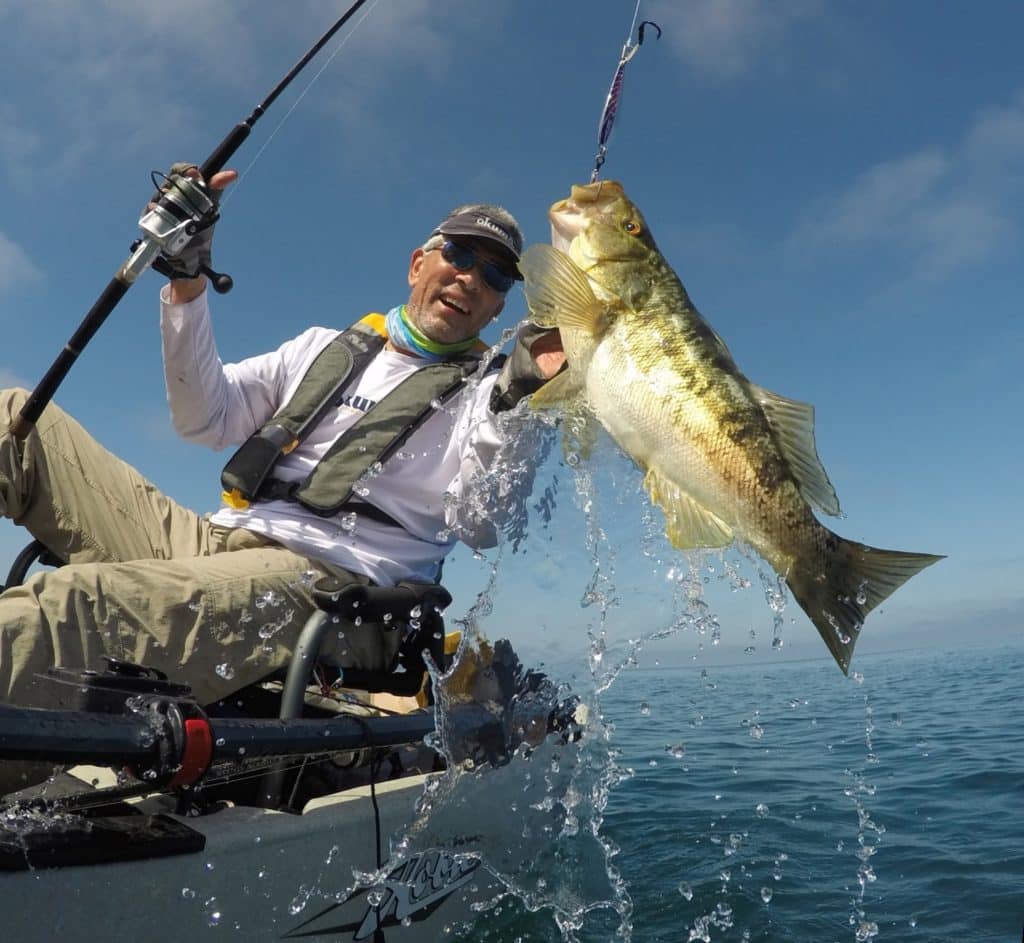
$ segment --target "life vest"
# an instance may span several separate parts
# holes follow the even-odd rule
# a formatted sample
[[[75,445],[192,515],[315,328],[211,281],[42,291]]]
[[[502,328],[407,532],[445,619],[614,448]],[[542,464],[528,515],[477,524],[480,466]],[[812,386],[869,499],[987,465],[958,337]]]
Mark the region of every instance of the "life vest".
[[[356,484],[377,462],[383,464],[433,412],[459,391],[470,374],[477,370],[485,345],[443,362],[426,364],[401,382],[342,433],[304,481],[286,482],[272,477],[275,462],[292,451],[330,411],[338,406],[347,386],[358,378],[387,342],[384,314],[370,313],[327,344],[305,373],[294,394],[269,421],[249,437],[227,462],[221,476],[225,501],[230,507],[245,508],[253,501],[278,499],[295,501],[319,516],[331,517],[346,509],[392,525],[402,526],[382,510],[353,497]]]

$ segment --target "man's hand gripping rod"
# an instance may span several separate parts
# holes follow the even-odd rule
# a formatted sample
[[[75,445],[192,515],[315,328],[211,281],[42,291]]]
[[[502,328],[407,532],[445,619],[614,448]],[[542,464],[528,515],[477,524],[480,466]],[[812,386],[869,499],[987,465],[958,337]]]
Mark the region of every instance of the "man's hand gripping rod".
[[[150,266],[162,267],[158,261],[161,254],[173,256],[201,229],[215,221],[217,209],[204,182],[181,176],[152,198],[154,205],[145,212],[139,222],[145,237],[133,246],[133,250],[91,308],[33,392],[11,427],[11,431],[19,440],[27,437],[44,409],[84,348],[139,276]],[[255,123],[294,78],[367,0],[356,0],[299,61],[247,118],[235,126],[200,167],[201,181],[207,181],[224,166],[249,135]],[[217,290],[226,290],[223,279],[212,272]]]

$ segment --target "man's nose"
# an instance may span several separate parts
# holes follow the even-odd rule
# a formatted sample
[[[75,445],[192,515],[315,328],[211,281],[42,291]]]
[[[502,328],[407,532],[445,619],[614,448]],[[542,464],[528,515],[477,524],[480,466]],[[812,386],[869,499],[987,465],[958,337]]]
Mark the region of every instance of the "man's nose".
[[[478,266],[475,262],[469,269],[463,270],[457,270],[457,280],[465,287],[471,290],[476,291],[480,289],[482,282],[482,276]]]

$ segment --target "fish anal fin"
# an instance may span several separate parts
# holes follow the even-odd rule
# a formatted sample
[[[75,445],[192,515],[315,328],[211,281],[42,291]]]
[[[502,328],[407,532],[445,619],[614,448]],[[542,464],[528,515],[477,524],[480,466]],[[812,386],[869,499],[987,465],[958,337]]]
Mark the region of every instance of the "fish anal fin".
[[[533,244],[525,251],[517,266],[524,279],[524,288],[531,320],[542,326],[581,331],[589,336],[603,333],[606,322],[605,308],[597,299],[586,275],[566,254],[548,244]]]
[[[724,547],[733,541],[734,533],[731,527],[655,469],[648,469],[644,479],[644,486],[652,501],[662,508],[666,517],[666,534],[674,547],[681,550]]]
[[[814,409],[812,405],[783,397],[751,383],[752,394],[761,407],[777,439],[780,449],[798,484],[801,494],[810,505],[829,515],[837,516],[841,514],[838,498],[818,455],[814,435]]]
[[[563,422],[563,454],[567,457],[574,455],[585,461],[590,459],[598,440],[600,428],[600,424],[586,408],[581,406],[568,411]]]

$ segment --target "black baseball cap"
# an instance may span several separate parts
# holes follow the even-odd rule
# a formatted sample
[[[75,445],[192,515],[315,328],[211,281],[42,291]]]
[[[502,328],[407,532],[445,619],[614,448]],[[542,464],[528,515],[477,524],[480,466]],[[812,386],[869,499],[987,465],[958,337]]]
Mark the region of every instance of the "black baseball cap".
[[[435,233],[453,236],[457,235],[472,236],[496,243],[518,263],[522,249],[522,237],[517,227],[510,227],[484,212],[475,210],[448,215],[435,229]]]

